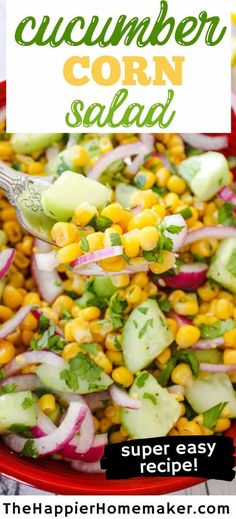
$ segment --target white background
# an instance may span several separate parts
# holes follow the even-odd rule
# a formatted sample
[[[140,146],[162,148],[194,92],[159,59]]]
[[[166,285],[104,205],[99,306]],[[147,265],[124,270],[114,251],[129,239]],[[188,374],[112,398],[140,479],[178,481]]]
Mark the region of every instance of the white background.
[[[146,47],[139,49],[134,43],[129,47],[108,47],[104,49],[97,47],[71,47],[64,44],[56,48],[31,46],[25,47],[16,44],[14,37],[16,27],[25,16],[34,15],[39,22],[46,13],[55,23],[61,15],[68,21],[77,15],[84,16],[88,22],[93,14],[99,15],[102,23],[110,16],[117,17],[121,14],[126,14],[130,18],[137,16],[141,19],[149,15],[154,22],[159,12],[159,0],[134,1],[120,0],[115,2],[108,0],[88,0],[84,1],[80,0],[7,0],[8,13],[7,32],[7,54],[8,104],[7,108],[8,132],[44,132],[87,131],[81,127],[68,130],[65,120],[65,115],[70,109],[71,102],[75,99],[81,99],[87,108],[92,102],[103,102],[109,104],[116,92],[122,87],[122,83],[109,87],[101,87],[93,81],[83,87],[70,86],[64,79],[62,71],[66,59],[73,55],[87,55],[91,53],[93,59],[100,55],[109,54],[120,59],[122,55],[142,55],[150,59],[152,55],[165,55],[169,58],[174,55],[186,55],[186,61],[183,66],[183,86],[174,87],[175,95],[171,108],[177,110],[173,123],[164,131],[189,132],[230,132],[230,30],[219,45],[212,47],[207,46],[202,37],[194,46],[182,47],[176,44],[174,39],[163,47]],[[210,15],[221,15],[221,26],[230,24],[230,0],[169,0],[169,15],[173,15],[178,22],[188,15],[198,16],[203,9]],[[130,87],[130,94],[126,104],[143,101],[149,107],[156,102],[165,100],[167,88],[173,86],[170,84],[166,87],[140,86]],[[136,127],[132,127],[127,131],[136,131]],[[89,131],[97,131],[96,125]],[[113,131],[124,131],[122,127]]]

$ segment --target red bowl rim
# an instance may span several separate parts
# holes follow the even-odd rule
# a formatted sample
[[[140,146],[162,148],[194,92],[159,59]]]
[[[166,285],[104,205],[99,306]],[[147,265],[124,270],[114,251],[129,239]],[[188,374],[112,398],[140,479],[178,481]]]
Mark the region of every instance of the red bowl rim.
[[[104,475],[98,474],[84,474],[78,473],[71,469],[69,465],[65,462],[49,460],[28,460],[12,453],[2,444],[0,444],[0,474],[43,491],[61,494],[74,495],[136,495],[165,494],[185,489],[201,483],[207,480],[201,478],[185,477],[164,477],[136,478],[125,480],[107,481]],[[0,82],[0,109],[6,105],[6,81]],[[236,422],[228,432],[228,435],[233,437],[236,444]]]

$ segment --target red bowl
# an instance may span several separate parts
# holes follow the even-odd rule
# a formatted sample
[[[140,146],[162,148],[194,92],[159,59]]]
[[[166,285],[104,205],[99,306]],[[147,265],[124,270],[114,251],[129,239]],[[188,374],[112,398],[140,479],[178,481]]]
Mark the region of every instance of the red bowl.
[[[0,443],[0,474],[42,490],[59,494],[76,495],[130,495],[141,494],[146,495],[155,494],[164,494],[181,490],[197,485],[205,481],[205,479],[189,477],[174,477],[136,478],[125,480],[107,481],[104,475],[98,474],[81,474],[71,469],[69,464],[65,462],[49,459],[30,460],[11,453],[7,447]],[[6,84],[5,82],[0,85],[0,108],[6,105]],[[227,434],[233,437],[236,445],[236,422]]]

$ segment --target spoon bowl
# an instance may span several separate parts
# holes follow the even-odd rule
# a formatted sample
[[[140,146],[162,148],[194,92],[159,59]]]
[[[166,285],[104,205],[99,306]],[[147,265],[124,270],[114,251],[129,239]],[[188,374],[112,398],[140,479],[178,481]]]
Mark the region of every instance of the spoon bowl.
[[[48,189],[53,179],[52,175],[43,179],[40,177],[33,177],[23,173],[16,171],[0,162],[0,187],[6,191],[6,194],[9,200],[16,210],[19,222],[28,233],[41,240],[53,245],[54,244],[51,238],[50,232],[56,221],[45,215],[42,205],[42,195],[44,191]]]

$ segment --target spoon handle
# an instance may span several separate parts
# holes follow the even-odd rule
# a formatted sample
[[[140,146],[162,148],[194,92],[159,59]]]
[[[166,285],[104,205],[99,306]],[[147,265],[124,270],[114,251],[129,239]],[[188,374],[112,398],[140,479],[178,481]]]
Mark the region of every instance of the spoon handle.
[[[7,195],[8,198],[13,205],[16,206],[16,202],[18,197],[24,190],[26,186],[26,178],[20,174],[16,172],[16,173],[11,171],[10,174],[7,170],[7,168],[4,168],[0,167],[0,187],[6,191]]]

